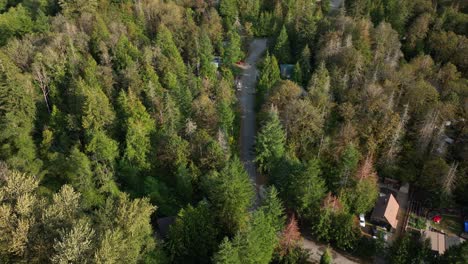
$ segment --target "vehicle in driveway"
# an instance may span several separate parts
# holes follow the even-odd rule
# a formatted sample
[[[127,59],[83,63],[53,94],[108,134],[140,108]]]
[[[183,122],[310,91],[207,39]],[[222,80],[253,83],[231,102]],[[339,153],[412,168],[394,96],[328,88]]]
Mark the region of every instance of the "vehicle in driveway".
[[[365,227],[366,226],[365,221],[365,216],[364,214],[360,214],[359,217],[360,225],[361,227]]]

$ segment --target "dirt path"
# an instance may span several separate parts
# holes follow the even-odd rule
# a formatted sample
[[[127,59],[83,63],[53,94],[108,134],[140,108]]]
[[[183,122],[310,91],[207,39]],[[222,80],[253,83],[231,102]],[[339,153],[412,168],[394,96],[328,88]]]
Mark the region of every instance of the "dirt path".
[[[258,72],[256,64],[266,50],[267,44],[267,39],[254,39],[251,43],[249,49],[249,54],[245,62],[246,64],[243,70],[240,80],[240,91],[238,92],[241,110],[241,120],[240,143],[240,156],[249,175],[253,183],[257,186],[257,181],[254,146],[255,142],[256,130],[255,99],[255,93],[257,81],[257,76]],[[257,189],[257,199],[258,201],[258,186]]]

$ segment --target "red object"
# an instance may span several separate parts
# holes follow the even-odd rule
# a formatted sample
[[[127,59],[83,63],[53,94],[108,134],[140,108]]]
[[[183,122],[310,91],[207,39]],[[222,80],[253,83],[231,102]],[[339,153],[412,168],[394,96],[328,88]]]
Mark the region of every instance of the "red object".
[[[439,215],[437,215],[432,218],[433,222],[437,223],[441,223],[440,222],[442,219],[443,218]]]

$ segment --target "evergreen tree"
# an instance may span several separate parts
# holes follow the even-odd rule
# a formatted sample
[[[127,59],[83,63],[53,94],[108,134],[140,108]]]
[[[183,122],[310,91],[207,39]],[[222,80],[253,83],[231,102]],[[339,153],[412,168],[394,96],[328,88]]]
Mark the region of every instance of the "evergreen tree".
[[[216,68],[214,64],[213,63],[214,58],[213,53],[213,47],[211,41],[207,32],[203,31],[200,34],[200,39],[199,43],[200,47],[199,61],[200,65],[200,76],[202,76],[208,78],[212,80],[215,80],[216,76]]]
[[[269,218],[271,226],[275,228],[276,232],[280,232],[283,228],[285,223],[285,210],[281,200],[278,196],[278,192],[274,186],[272,186],[267,189],[265,193],[265,197],[263,198],[262,203],[260,210],[263,211],[266,217]]]
[[[317,70],[313,74],[309,82],[308,87],[309,97],[314,104],[321,109],[329,108],[331,98],[330,89],[330,78],[329,73],[326,67],[324,62],[321,62]]]
[[[320,264],[332,264],[332,260],[333,261],[331,253],[329,247],[328,249],[328,246],[322,255],[320,260]]]
[[[242,59],[244,55],[242,51],[242,46],[241,39],[239,35],[235,29],[231,30],[227,33],[227,42],[226,46],[224,50],[224,54],[223,58],[224,62],[228,65],[230,65],[237,62]]]
[[[244,228],[247,224],[248,216],[247,212],[251,205],[253,199],[254,193],[253,187],[246,172],[242,164],[238,158],[234,158],[219,172],[214,171],[205,179],[204,188],[208,195],[209,199],[213,205],[214,213],[216,214],[218,222],[220,222],[228,234],[234,234],[240,229]]]
[[[224,19],[225,25],[227,29],[232,29],[234,23],[238,17],[238,13],[237,0],[221,0],[219,4],[219,11],[221,15]]]
[[[243,230],[236,234],[232,242],[225,239],[214,259],[214,263],[243,263],[254,264],[261,263],[268,264],[272,259],[274,250],[278,242],[278,238],[275,229],[263,211],[255,211],[252,217],[251,223]]]
[[[157,65],[159,72],[162,77],[162,82],[166,87],[170,87],[170,79],[168,79],[167,74],[171,73],[176,75],[179,82],[183,84],[185,83],[187,76],[186,72],[186,68],[181,55],[174,41],[173,36],[171,32],[164,24],[159,27],[158,33],[156,37],[156,45],[160,48],[161,52],[157,56],[159,61]]]
[[[219,250],[216,254],[213,259],[213,263],[218,264],[240,264],[242,263],[239,255],[239,248],[233,245],[233,243],[226,237],[225,237],[222,242],[219,248]]]
[[[209,263],[210,258],[217,245],[217,230],[214,221],[214,219],[209,206],[205,201],[201,201],[195,208],[190,205],[186,208],[180,211],[175,222],[170,228],[168,240],[168,246],[170,253],[172,262],[181,263]]]
[[[138,170],[148,169],[150,165],[147,157],[149,153],[151,145],[150,144],[150,135],[155,129],[154,123],[141,102],[133,93],[129,92],[128,94],[122,91],[119,96],[118,100],[120,108],[124,134],[125,138],[124,153],[123,157],[126,162]]]
[[[312,72],[311,59],[311,53],[310,49],[308,45],[306,45],[302,51],[299,58],[298,62],[302,71],[302,81],[303,79],[302,85],[307,85],[307,82],[310,78]]]
[[[311,211],[318,209],[321,201],[325,195],[326,191],[325,182],[320,176],[319,160],[312,160],[305,164],[301,170],[291,174],[289,181],[288,193],[290,197],[292,207],[302,216],[306,216]]]
[[[257,85],[261,100],[260,103],[262,103],[276,83],[281,79],[279,66],[275,56],[271,55],[271,57],[268,52],[262,64],[258,85]]]
[[[286,136],[284,132],[278,116],[277,110],[272,107],[268,114],[267,119],[266,119],[257,136],[256,143],[256,150],[257,156],[255,161],[258,163],[260,170],[264,172],[268,172],[272,170],[277,161],[284,155],[285,148],[285,144]]]
[[[33,87],[30,81],[26,76],[22,75],[19,71],[3,53],[0,53],[0,150],[0,159],[5,161],[13,168],[36,174],[40,171],[41,161],[37,159],[36,152],[36,148],[32,136],[33,128],[35,120],[36,106],[35,97]]]
[[[302,85],[303,78],[302,75],[302,70],[300,64],[298,63],[300,62],[296,63],[293,70],[292,79],[295,82],[299,85]]]
[[[286,64],[291,62],[291,49],[288,34],[285,26],[283,24],[283,26],[278,37],[277,36],[276,42],[274,48],[274,53],[275,55],[278,59],[280,63]]]

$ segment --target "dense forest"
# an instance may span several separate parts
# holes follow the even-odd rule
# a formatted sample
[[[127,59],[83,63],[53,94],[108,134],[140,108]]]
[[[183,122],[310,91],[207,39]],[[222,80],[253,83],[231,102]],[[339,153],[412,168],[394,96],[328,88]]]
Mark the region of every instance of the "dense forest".
[[[301,247],[301,232],[344,252],[368,260],[378,253],[392,263],[467,263],[468,243],[452,248],[439,258],[430,254],[426,243],[411,235],[401,237],[390,249],[361,235],[357,215],[371,211],[379,194],[378,178],[388,178],[410,183],[423,205],[430,208],[460,208],[468,206],[468,3],[456,0],[347,0],[337,9],[326,0],[0,0],[0,263],[307,263],[308,252]],[[236,94],[236,81],[241,72],[236,64],[247,56],[249,43],[255,38],[268,38],[268,50],[260,61],[256,96],[257,128],[255,151],[258,172],[267,182],[257,199],[258,187],[252,183],[239,156],[239,135],[241,112]],[[159,235],[157,219],[176,217],[166,237]],[[281,78],[280,65],[294,65],[291,78]],[[323,262],[332,260],[327,249]]]

